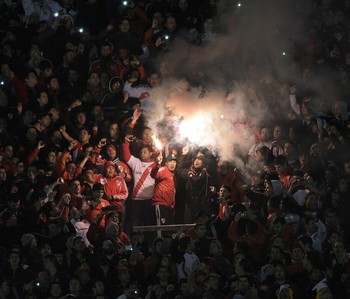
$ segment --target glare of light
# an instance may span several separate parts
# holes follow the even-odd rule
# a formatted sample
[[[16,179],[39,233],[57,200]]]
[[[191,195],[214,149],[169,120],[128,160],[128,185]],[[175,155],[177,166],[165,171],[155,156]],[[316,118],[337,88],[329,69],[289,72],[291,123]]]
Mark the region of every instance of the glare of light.
[[[241,7],[241,3],[238,3],[237,6],[240,7]]]
[[[183,120],[179,126],[179,133],[182,138],[187,139],[191,143],[198,145],[202,145],[211,144],[215,143],[215,137],[212,133],[213,129],[213,124],[212,115],[205,113],[199,113]]]
[[[287,54],[284,52],[282,52],[282,55],[285,56]]]
[[[223,119],[224,117],[224,115],[220,115],[220,118]]]
[[[161,151],[162,149],[162,145],[159,139],[154,135],[152,137],[154,144],[157,149]]]

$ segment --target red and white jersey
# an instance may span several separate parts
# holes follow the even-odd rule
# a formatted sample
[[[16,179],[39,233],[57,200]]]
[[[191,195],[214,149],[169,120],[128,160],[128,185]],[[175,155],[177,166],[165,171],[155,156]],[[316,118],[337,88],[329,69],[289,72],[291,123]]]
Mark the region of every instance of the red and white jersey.
[[[92,209],[86,209],[85,214],[83,218],[89,222],[90,223],[92,223],[95,218],[101,213],[102,213],[102,208],[107,207],[105,206],[110,206],[110,203],[106,200],[100,199],[100,202]],[[105,224],[105,216],[104,214],[99,224],[98,225],[100,229],[104,228]]]
[[[219,207],[218,217],[223,221],[229,219],[229,217],[231,213],[231,207],[227,204],[220,204]]]
[[[120,212],[122,211],[122,201],[126,200],[128,196],[128,191],[125,180],[121,177],[119,176],[115,176],[111,178],[106,177],[101,175],[100,175],[96,177],[96,181],[104,186],[104,191],[106,195],[112,196],[113,199],[110,200],[110,205],[117,206],[117,211]]]
[[[131,155],[129,160],[127,162],[131,169],[133,174],[134,182],[133,191],[131,197],[134,200],[143,200],[152,198],[154,193],[155,184],[155,180],[151,176],[151,172],[155,164],[153,161],[149,162],[143,162],[139,159]]]
[[[170,171],[167,167],[160,167],[153,177],[155,178],[155,189],[154,194],[152,200],[152,205],[161,205],[170,207],[174,209],[175,203],[175,190],[174,173]]]

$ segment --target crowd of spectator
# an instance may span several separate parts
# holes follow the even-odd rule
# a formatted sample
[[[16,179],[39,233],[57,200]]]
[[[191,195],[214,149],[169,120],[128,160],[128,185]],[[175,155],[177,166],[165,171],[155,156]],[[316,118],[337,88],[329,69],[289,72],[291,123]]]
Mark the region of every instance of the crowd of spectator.
[[[49,299],[70,298],[117,299],[135,298],[160,299],[223,298],[227,299],[314,298],[350,298],[350,133],[348,105],[350,98],[350,0],[243,1],[201,0],[0,0],[0,239],[0,298],[38,298]],[[180,110],[190,110],[191,104],[207,105],[208,99],[221,109],[222,126],[225,134],[220,144],[194,144],[180,136],[179,124],[183,119]],[[287,18],[280,17],[265,28],[274,29],[265,36],[252,36],[252,28],[262,25],[252,16],[267,13],[271,3],[278,8],[284,7],[295,26],[290,29]],[[289,40],[282,52],[278,40]],[[219,151],[229,143],[230,155]]]

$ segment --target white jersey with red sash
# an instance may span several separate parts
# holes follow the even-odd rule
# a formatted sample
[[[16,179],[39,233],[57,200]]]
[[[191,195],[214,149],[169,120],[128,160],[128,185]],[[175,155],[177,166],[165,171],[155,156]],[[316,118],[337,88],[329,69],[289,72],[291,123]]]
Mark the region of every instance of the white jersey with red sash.
[[[127,162],[131,169],[133,174],[134,182],[133,191],[131,197],[134,200],[140,200],[151,199],[154,193],[155,184],[155,180],[151,176],[151,171],[154,166],[155,162],[151,161],[152,162],[143,162],[139,159],[131,155],[130,159]]]

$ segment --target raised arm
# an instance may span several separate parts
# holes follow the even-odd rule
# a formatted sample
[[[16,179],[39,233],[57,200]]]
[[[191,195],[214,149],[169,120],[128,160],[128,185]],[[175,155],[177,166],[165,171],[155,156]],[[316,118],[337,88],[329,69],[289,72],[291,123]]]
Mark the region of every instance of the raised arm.
[[[122,159],[127,163],[128,163],[131,157],[130,148],[130,143],[132,140],[132,135],[128,134],[127,136],[126,134],[124,141],[122,145]]]
[[[139,107],[139,109],[135,109],[133,113],[132,120],[129,124],[125,129],[125,135],[132,135],[133,133],[134,126],[136,125],[137,121],[140,117],[142,113],[142,111]]]
[[[27,159],[27,165],[29,165],[33,164],[33,163],[35,159],[38,155],[40,151],[45,145],[44,141],[40,140],[42,141],[39,141],[37,146],[30,154]]]
[[[187,143],[186,145],[182,150],[182,154],[179,158],[176,170],[176,173],[181,177],[185,179],[188,177],[188,170],[185,166],[185,162],[187,155],[189,151],[189,146]]]

